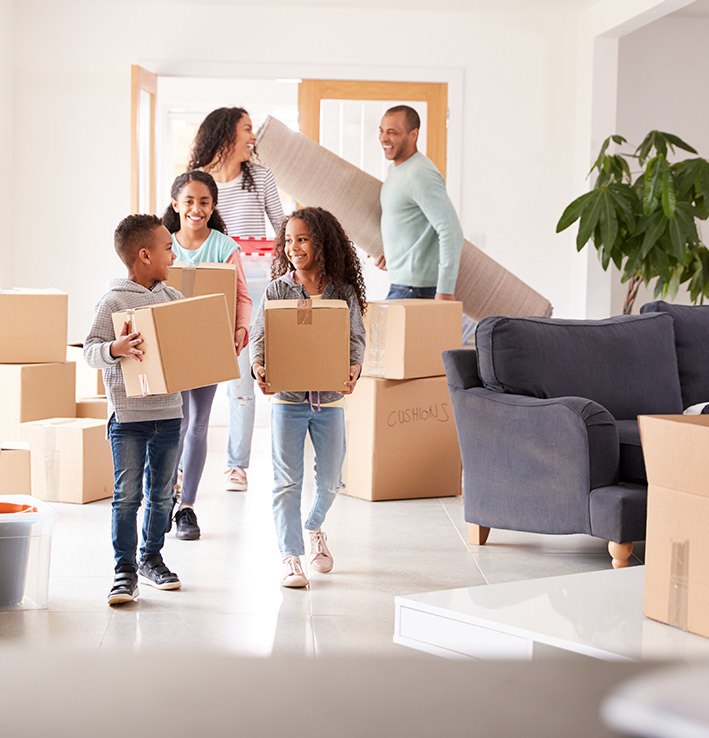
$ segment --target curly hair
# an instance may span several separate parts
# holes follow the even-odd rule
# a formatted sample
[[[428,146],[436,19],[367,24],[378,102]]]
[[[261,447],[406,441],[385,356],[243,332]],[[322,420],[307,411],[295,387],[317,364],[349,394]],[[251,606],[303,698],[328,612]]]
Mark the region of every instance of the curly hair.
[[[190,160],[188,166],[190,170],[204,168],[210,165],[218,166],[224,163],[229,157],[236,143],[236,126],[239,120],[248,113],[244,108],[234,107],[230,108],[219,108],[211,112],[200,125],[192,145]],[[256,189],[250,162],[241,162],[242,188],[252,193]]]
[[[285,238],[287,223],[293,219],[301,219],[306,225],[314,251],[314,259],[318,269],[320,287],[329,279],[338,298],[345,299],[343,288],[347,283],[354,289],[361,312],[365,314],[367,306],[364,281],[360,261],[353,244],[347,236],[338,220],[330,212],[318,207],[307,207],[293,212],[283,220],[274,249],[270,276],[275,279],[291,271],[293,267],[285,253]]]
[[[153,236],[153,231],[163,225],[159,217],[151,214],[134,214],[126,217],[119,223],[114,232],[114,248],[119,257],[126,266],[132,266],[140,249],[150,243]]]
[[[177,200],[182,189],[190,182],[194,181],[203,183],[208,187],[215,206],[214,210],[207,224],[209,228],[227,234],[227,228],[216,206],[218,201],[218,188],[212,176],[202,170],[192,170],[179,175],[174,181],[171,188],[171,200]],[[170,233],[176,233],[181,227],[179,215],[170,203],[162,216],[162,223]]]

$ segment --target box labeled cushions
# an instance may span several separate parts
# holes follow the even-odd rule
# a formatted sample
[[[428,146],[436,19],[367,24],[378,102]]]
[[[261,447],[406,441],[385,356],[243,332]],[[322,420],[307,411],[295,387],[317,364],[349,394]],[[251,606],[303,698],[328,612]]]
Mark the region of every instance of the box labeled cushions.
[[[709,539],[707,532],[709,521],[709,477],[706,472],[706,457],[709,446],[709,415],[639,416],[639,423],[648,481],[648,496],[645,571],[644,614],[651,618],[709,638]]]
[[[68,295],[58,290],[38,290],[13,289],[0,291],[0,363],[44,363],[64,361],[67,332]]]
[[[264,307],[265,333],[265,359],[266,381],[271,383],[270,392],[293,391],[333,391],[342,392],[345,388],[343,383],[349,379],[350,346],[349,341],[349,308],[345,300],[267,300]]]
[[[57,416],[73,417],[75,413],[75,364],[71,362],[62,363],[18,364],[0,364],[0,441],[17,440],[19,423]]]
[[[461,487],[461,462],[456,429],[445,376],[398,381],[363,376],[347,401],[346,411],[347,429],[347,455],[346,494],[370,500],[382,500],[450,496],[459,495]]]
[[[20,428],[21,439],[30,444],[32,472],[32,495],[42,500],[75,503],[84,503],[112,496],[113,484],[113,467],[110,446],[106,436],[106,421],[101,419],[79,418],[53,418],[22,424]]]
[[[362,375],[394,379],[403,379],[444,375],[442,351],[461,347],[462,317],[462,302],[420,299],[371,301],[364,319],[367,332],[367,347]]]
[[[237,289],[236,266],[232,264],[220,263],[208,263],[192,264],[188,262],[175,262],[168,270],[168,277],[166,284],[175,288],[188,298],[213,294],[224,294],[226,299],[232,331],[235,331],[236,311],[236,293]]]
[[[120,360],[128,397],[167,394],[208,385],[239,377],[234,341],[234,333],[231,327],[224,295],[219,294],[174,301],[141,307],[134,310],[117,312],[112,315],[116,334],[119,335],[126,320],[132,321],[133,329],[139,332],[143,340],[139,347],[144,351],[141,363],[126,356]]]

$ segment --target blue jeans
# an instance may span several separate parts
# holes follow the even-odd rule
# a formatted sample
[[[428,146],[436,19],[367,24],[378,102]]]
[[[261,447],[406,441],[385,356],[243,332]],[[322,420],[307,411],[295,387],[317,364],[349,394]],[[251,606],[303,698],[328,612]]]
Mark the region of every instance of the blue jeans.
[[[414,287],[402,285],[391,284],[389,290],[385,299],[389,300],[394,299],[434,299],[436,292],[436,287]]]
[[[191,505],[195,503],[197,492],[206,461],[207,451],[207,436],[212,405],[218,385],[214,384],[182,392],[183,408],[183,417],[179,445],[179,466],[183,471],[182,487],[180,498],[182,503]],[[173,484],[177,482],[177,469],[176,467]]]
[[[127,565],[135,568],[138,541],[137,530],[137,515],[144,493],[146,501],[142,529],[141,557],[161,553],[172,505],[172,481],[177,462],[181,419],[118,423],[113,416],[108,423],[108,432],[114,467],[114,485],[112,507],[112,537],[116,567]]]
[[[304,448],[306,433],[310,434],[315,452],[315,488],[311,507],[304,528],[314,531],[319,530],[342,484],[341,475],[345,452],[345,433],[343,407],[311,408],[310,403],[287,404],[273,403],[271,407],[271,430],[274,477],[273,510],[279,548],[282,556],[294,555],[299,556],[304,554],[304,546],[301,517],[301,496],[304,473]]]
[[[227,467],[235,467],[248,468],[250,460],[251,446],[254,427],[255,411],[254,381],[251,375],[251,369],[248,349],[244,348],[238,358],[240,378],[229,381],[227,385],[227,393],[229,401],[229,428],[227,450]]]

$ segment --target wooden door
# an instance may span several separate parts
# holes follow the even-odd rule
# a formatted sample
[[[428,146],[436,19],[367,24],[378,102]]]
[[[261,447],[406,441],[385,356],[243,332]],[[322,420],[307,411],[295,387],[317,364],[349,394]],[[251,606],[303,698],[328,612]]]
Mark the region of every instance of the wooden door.
[[[131,70],[131,182],[130,205],[132,213],[155,213],[156,203],[156,117],[157,75],[137,65],[132,65]]]
[[[447,133],[447,83],[328,80],[303,80],[299,86],[299,123],[301,132],[320,143],[321,101],[328,100],[394,101],[418,101],[426,103],[426,115],[427,133],[426,154],[434,163],[445,178],[446,171]]]

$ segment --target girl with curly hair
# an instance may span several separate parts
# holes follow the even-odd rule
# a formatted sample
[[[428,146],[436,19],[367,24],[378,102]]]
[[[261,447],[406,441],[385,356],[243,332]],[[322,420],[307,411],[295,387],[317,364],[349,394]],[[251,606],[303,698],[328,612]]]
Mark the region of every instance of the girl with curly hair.
[[[212,175],[218,188],[219,208],[229,236],[247,238],[266,238],[266,214],[274,230],[278,233],[283,217],[283,209],[274,178],[270,170],[254,161],[256,140],[251,119],[244,108],[236,107],[214,109],[201,124],[193,142],[189,169],[202,169]],[[239,358],[241,378],[227,383],[227,392],[229,399],[229,431],[227,449],[226,490],[244,491],[248,488],[247,469],[249,465],[255,413],[254,387],[248,364],[248,357],[245,351]],[[261,294],[253,294],[254,301],[259,302]]]
[[[322,392],[316,405],[308,392],[281,392],[273,395],[271,406],[271,425],[274,478],[273,510],[279,547],[283,561],[281,584],[286,587],[306,587],[309,583],[299,558],[305,553],[301,519],[301,496],[304,468],[304,442],[309,432],[315,452],[315,487],[311,507],[304,525],[310,537],[310,570],[320,573],[330,573],[334,563],[322,525],[338,491],[342,487],[341,472],[345,454],[344,395],[352,392],[361,371],[365,345],[365,334],[362,317],[366,309],[365,289],[359,260],[354,247],[335,217],[321,208],[306,208],[294,212],[283,222],[274,251],[272,278],[253,324],[250,348],[252,371],[260,388],[266,394],[270,393],[264,365],[264,302],[270,299],[342,299],[348,303],[350,319],[350,372],[341,392]]]

